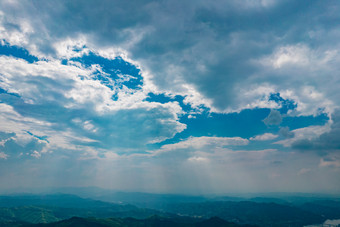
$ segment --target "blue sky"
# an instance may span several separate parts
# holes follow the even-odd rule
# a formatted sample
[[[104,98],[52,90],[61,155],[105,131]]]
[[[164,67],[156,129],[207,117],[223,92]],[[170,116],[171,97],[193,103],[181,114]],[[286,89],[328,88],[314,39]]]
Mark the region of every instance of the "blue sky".
[[[119,190],[198,194],[249,192],[289,192],[340,193],[340,83],[339,76],[340,4],[336,1],[318,1],[298,2],[289,0],[209,1],[61,1],[57,2],[2,0],[0,7],[0,191],[50,187],[76,187],[95,186]]]

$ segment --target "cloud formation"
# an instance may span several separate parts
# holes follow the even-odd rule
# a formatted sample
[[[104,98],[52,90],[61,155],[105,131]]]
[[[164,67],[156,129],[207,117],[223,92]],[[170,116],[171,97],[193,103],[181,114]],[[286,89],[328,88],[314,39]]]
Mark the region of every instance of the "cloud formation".
[[[198,0],[180,1],[147,0],[117,1],[60,1],[56,2],[4,0],[0,4],[0,186],[14,188],[23,185],[63,185],[98,186],[132,190],[199,193],[203,192],[248,191],[292,191],[335,192],[339,189],[340,111],[339,76],[340,48],[339,18],[340,2],[313,1],[308,4],[290,0],[218,1],[210,2]],[[312,176],[317,177],[321,182],[313,183]]]
[[[323,133],[317,137],[308,139],[309,138],[297,140],[292,144],[292,148],[300,150],[304,150],[306,151],[310,150],[314,150],[322,152],[326,152],[335,151],[339,152],[340,150],[340,112],[338,108],[331,116],[332,122],[331,126],[330,124],[330,129]]]
[[[27,137],[27,131],[48,137],[49,146],[55,147],[71,148],[77,145],[84,145],[107,149],[129,148],[136,148],[140,149],[149,143],[158,142],[172,137],[186,126],[178,122],[178,115],[182,111],[176,102],[165,103],[167,104],[144,102],[145,94],[140,89],[133,93],[128,89],[115,90],[108,87],[100,81],[93,78],[96,68],[85,68],[74,65],[64,65],[57,61],[38,61],[32,65],[24,60],[1,56],[0,63],[2,70],[0,77],[0,85],[4,91],[0,95],[2,102],[2,110],[0,131],[13,133]],[[113,100],[112,96],[118,92],[118,100]]]
[[[251,137],[250,140],[261,141],[272,140],[277,138],[278,136],[279,135],[275,135],[271,133],[265,133],[265,134],[254,136],[256,137]]]
[[[268,116],[263,120],[266,125],[278,125],[282,122],[282,118],[280,112],[276,110],[272,109]]]
[[[236,1],[218,1],[213,4],[208,4],[203,1],[190,1],[184,4],[179,1],[168,2],[164,1],[134,1],[127,3],[105,1],[99,4],[92,1],[85,3],[62,1],[52,5],[40,0],[34,4],[28,2],[4,1],[1,8],[9,13],[2,13],[3,38],[13,45],[22,45],[35,54],[42,56],[60,56],[63,47],[55,43],[73,43],[66,40],[82,40],[74,43],[79,46],[79,42],[104,52],[108,48],[126,54],[140,64],[149,75],[148,81],[162,91],[189,95],[196,92],[204,97],[204,102],[197,97],[191,102],[200,102],[209,106],[216,111],[238,111],[245,108],[266,107],[274,108],[276,104],[267,100],[271,92],[279,92],[297,102],[299,114],[317,113],[317,108],[326,108],[330,112],[333,104],[340,104],[333,96],[337,82],[333,72],[337,71],[338,54],[335,50],[338,45],[338,37],[335,11],[339,7],[337,3],[324,4],[320,1],[315,1],[307,5],[289,1],[279,1],[274,4],[265,4],[261,1],[247,2],[241,5]],[[314,102],[318,102],[318,107],[313,109]],[[316,83],[306,83],[306,81],[316,81]],[[313,45],[320,47],[312,50]],[[41,16],[36,18],[38,10]],[[22,15],[14,18],[10,15]],[[317,76],[322,72],[322,78]],[[329,13],[320,14],[320,11]]]

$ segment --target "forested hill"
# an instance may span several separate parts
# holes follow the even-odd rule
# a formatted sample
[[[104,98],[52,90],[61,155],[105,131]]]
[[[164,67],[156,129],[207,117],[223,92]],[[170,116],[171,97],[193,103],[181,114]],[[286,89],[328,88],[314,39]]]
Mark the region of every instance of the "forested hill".
[[[255,202],[251,200],[245,201],[225,201],[207,200],[203,202],[181,202],[175,201],[164,202],[161,209],[150,209],[128,204],[107,202],[97,200],[87,199],[72,195],[56,194],[51,195],[24,195],[0,196],[0,226],[18,227],[25,226],[158,226],[243,226],[247,225],[264,226],[288,226],[297,227],[314,224],[320,224],[329,219],[340,219],[340,203],[337,199],[319,200],[307,200],[307,202],[302,202],[294,203],[281,201],[275,202]]]
[[[157,216],[153,216],[146,219],[122,218],[109,218],[105,219],[91,218],[80,218],[76,217],[58,222],[51,223],[47,224],[27,224],[15,225],[18,227],[255,227],[255,225],[241,225],[226,221],[217,217],[213,217],[206,220],[188,219],[180,220],[182,219],[165,218]],[[7,226],[10,227],[10,225]]]

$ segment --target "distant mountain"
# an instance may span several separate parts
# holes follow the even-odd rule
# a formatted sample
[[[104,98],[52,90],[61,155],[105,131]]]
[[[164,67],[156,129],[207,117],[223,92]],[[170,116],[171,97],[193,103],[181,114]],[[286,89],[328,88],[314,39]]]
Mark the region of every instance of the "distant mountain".
[[[328,219],[340,219],[340,203],[339,201],[327,200],[316,200],[312,202],[305,203],[299,206],[299,208],[315,214],[318,214]]]
[[[56,195],[32,195],[10,196],[0,196],[0,223],[11,222],[15,221],[33,223],[46,223],[58,221],[70,218],[74,216],[81,217],[95,217],[99,218],[120,217],[125,217],[146,218],[156,214],[167,216],[164,212],[149,209],[141,208],[132,205],[111,203],[88,199],[84,199],[77,196],[71,195],[58,194]]]
[[[327,219],[340,219],[340,203],[337,199],[333,200],[323,200],[319,199],[315,200],[308,199],[306,203],[301,203],[302,200],[295,204],[284,201],[280,199],[259,197],[245,201],[232,197],[231,198],[225,197],[226,200],[234,198],[234,201],[214,201],[214,199],[201,201],[202,197],[179,196],[173,195],[164,196],[144,193],[118,193],[118,197],[126,200],[137,201],[136,203],[149,202],[148,204],[154,206],[159,207],[159,209],[140,208],[134,205],[130,205],[125,203],[115,203],[83,198],[77,196],[61,194],[43,195],[36,195],[0,196],[0,226],[21,226],[29,224],[48,223],[58,223],[64,220],[72,221],[78,220],[71,217],[79,217],[81,221],[87,222],[94,221],[100,221],[101,224],[107,224],[107,221],[118,223],[131,221],[130,225],[134,226],[135,219],[139,220],[137,226],[147,226],[140,223],[153,222],[149,217],[153,216],[156,222],[164,221],[164,225],[169,222],[173,222],[177,224],[198,224],[200,221],[204,227],[205,221],[209,221],[210,225],[214,221],[216,226],[220,223],[230,222],[238,225],[253,224],[260,226],[299,226],[322,223]],[[134,195],[130,198],[129,199],[129,195]]]
[[[177,220],[156,216],[155,216],[145,219],[123,218],[125,219],[117,218],[100,219],[94,218],[80,218],[74,217],[70,219],[58,222],[46,224],[40,224],[22,225],[19,227],[240,227],[245,226],[229,222],[216,217],[201,221],[194,220],[193,218],[191,222],[181,222]]]
[[[286,205],[290,205],[290,203],[283,199],[276,198],[264,197],[253,197],[255,198],[250,198],[248,201],[260,203],[273,203]]]
[[[74,195],[64,194],[53,194],[49,195],[24,195],[4,196],[0,196],[0,207],[7,207],[30,206],[50,206],[54,207],[75,208],[86,208],[111,207],[109,208],[115,207],[116,209],[121,211],[134,209],[137,207],[130,205],[125,205],[105,202],[97,200],[89,199],[82,198]]]
[[[229,202],[223,201],[221,202],[188,203],[175,204],[171,204],[167,207],[166,211],[178,214],[179,215],[185,215],[197,217],[208,218],[216,216],[225,220],[232,221],[238,223],[244,223],[255,224],[261,226],[301,226],[310,224],[321,223],[325,221],[325,217],[317,213],[313,213],[296,207],[272,203],[258,203],[246,201],[236,202]]]
[[[61,220],[61,219],[55,216],[54,212],[50,209],[43,208],[39,207],[31,207],[27,206],[29,207],[20,207],[4,208],[0,208],[0,225],[1,227],[1,223],[12,222],[19,222],[38,223],[42,223],[55,222]]]
[[[62,194],[75,195],[84,198],[90,198],[94,200],[98,200],[115,203],[131,204],[135,205],[139,207],[159,209],[163,207],[161,206],[166,203],[191,202],[202,202],[208,200],[206,197],[202,196],[183,195],[171,194],[159,194],[155,193],[135,192],[125,192],[99,188],[97,187],[79,187],[74,188],[70,187],[64,188],[51,188],[31,190],[29,191],[33,194],[40,194],[55,195]],[[12,196],[16,196],[19,194],[15,194]]]
[[[155,194],[151,193],[131,192],[106,192],[108,193],[98,194],[93,198],[104,201],[118,202],[135,205],[139,207],[149,208],[156,209],[162,209],[165,204],[171,203],[190,202],[201,202],[209,200],[206,197],[196,196],[177,195],[173,194]]]
[[[214,195],[199,196],[195,195],[167,194],[163,194],[139,192],[134,192],[120,191],[95,187],[56,187],[52,188],[30,189],[17,189],[15,194],[11,191],[2,191],[2,193],[12,194],[12,197],[17,197],[21,195],[17,193],[27,193],[20,196],[28,196],[27,192],[31,193],[31,195],[57,195],[58,198],[61,195],[65,195],[65,197],[73,195],[83,198],[88,198],[92,200],[98,200],[112,203],[129,204],[144,208],[159,209],[163,209],[166,204],[181,203],[193,203],[211,201],[232,201],[236,202],[245,201],[250,201],[260,203],[274,203],[286,205],[299,206],[307,203],[311,203],[317,200],[323,200],[340,201],[340,195],[313,194],[307,193],[258,193],[236,194],[229,194],[228,196]],[[0,198],[0,207],[2,202]]]

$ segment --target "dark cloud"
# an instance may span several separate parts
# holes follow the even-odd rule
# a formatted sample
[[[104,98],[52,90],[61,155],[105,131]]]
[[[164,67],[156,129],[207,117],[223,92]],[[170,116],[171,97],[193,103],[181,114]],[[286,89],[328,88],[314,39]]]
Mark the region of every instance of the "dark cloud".
[[[274,110],[272,109],[268,116],[262,121],[267,125],[278,125],[282,122],[282,118],[280,112],[276,110]]]
[[[0,131],[0,141],[5,140],[14,136],[15,136],[15,133],[9,133]]]
[[[312,150],[321,152],[322,154],[337,151],[335,152],[340,152],[340,110],[338,109],[331,115],[332,123],[330,129],[330,131],[322,134],[317,138],[315,139],[304,139],[295,141],[292,145],[292,148],[304,151]]]
[[[282,127],[280,128],[279,133],[282,137],[287,138],[293,138],[294,136],[294,132],[290,131],[289,127],[287,125],[286,127]]]
[[[329,39],[336,41],[335,34],[331,33],[326,37],[315,37],[320,28],[331,30],[338,28],[336,22],[340,17],[335,13],[339,8],[339,4],[335,2],[325,4],[321,1],[313,1],[306,4],[293,1],[276,1],[272,3],[265,3],[261,1],[250,1],[241,5],[238,1],[217,1],[210,3],[203,1],[103,1],[99,2],[91,0],[86,2],[80,1],[60,1],[52,3],[44,1],[23,2],[19,5],[2,4],[8,15],[20,15],[20,17],[8,21],[23,19],[31,22],[34,30],[32,34],[28,35],[32,44],[37,44],[36,48],[45,53],[53,55],[55,51],[53,46],[54,42],[69,38],[76,38],[80,35],[86,35],[88,42],[100,48],[119,47],[128,51],[131,58],[140,62],[144,68],[148,69],[154,76],[152,80],[160,89],[171,91],[184,91],[183,84],[191,84],[205,97],[210,99],[214,107],[219,110],[244,108],[250,102],[262,98],[264,94],[244,101],[246,97],[238,90],[243,89],[250,89],[253,84],[270,83],[288,90],[292,85],[290,78],[286,76],[289,72],[265,72],[260,64],[254,64],[253,60],[259,59],[272,53],[278,48],[284,46],[305,43],[309,46],[323,46],[326,51],[329,47]],[[304,76],[295,76],[295,80],[300,80],[293,87],[298,87],[305,84]],[[272,77],[281,73],[285,75]],[[306,72],[296,72],[302,75]],[[253,74],[258,76],[250,78]]]
[[[42,142],[41,142],[37,139],[33,138],[25,143],[18,143],[18,142],[15,138],[11,138],[4,143],[3,146],[0,146],[0,152],[3,152],[9,156],[9,159],[15,159],[21,157],[21,156],[31,158],[35,157],[36,158],[40,157],[41,155],[40,153],[46,145],[46,143]]]
[[[168,106],[155,105],[152,107],[142,106],[136,109],[124,109],[110,112],[103,114],[99,114],[91,108],[95,108],[89,104],[75,108],[65,108],[64,103],[68,100],[61,93],[66,87],[55,92],[58,84],[53,89],[49,87],[49,83],[44,84],[33,82],[31,83],[40,88],[36,92],[37,103],[25,103],[21,97],[6,95],[0,95],[0,100],[12,106],[14,110],[23,117],[32,117],[43,121],[52,123],[47,132],[47,137],[52,136],[50,130],[63,133],[66,129],[74,133],[78,136],[84,136],[91,141],[83,142],[78,140],[69,138],[73,144],[79,144],[109,149],[114,148],[130,148],[145,149],[146,144],[155,140],[162,140],[173,137],[179,131],[181,131],[186,127],[176,120],[176,114],[171,112]],[[14,136],[16,134],[0,132],[0,141]],[[57,100],[54,102],[45,100],[50,97],[51,100]],[[29,131],[29,126],[24,129]],[[14,147],[11,148],[18,150]]]

